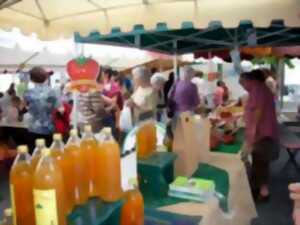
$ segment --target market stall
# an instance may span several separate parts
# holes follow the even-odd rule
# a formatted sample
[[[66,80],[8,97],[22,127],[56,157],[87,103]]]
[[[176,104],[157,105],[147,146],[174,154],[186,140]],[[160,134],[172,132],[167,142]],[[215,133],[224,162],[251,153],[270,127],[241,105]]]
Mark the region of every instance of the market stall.
[[[136,152],[138,160],[132,156],[137,170],[142,196],[137,187],[137,176],[133,178],[134,182],[130,184],[130,178],[125,181],[131,188],[122,199],[120,146],[113,140],[111,130],[105,128],[98,139],[100,152],[94,139],[91,126],[85,126],[82,141],[79,145],[77,130],[72,130],[70,143],[75,143],[75,149],[86,151],[83,158],[77,157],[70,167],[67,175],[57,176],[60,167],[64,170],[64,162],[53,167],[49,149],[41,150],[42,159],[47,161],[38,166],[34,181],[34,202],[27,204],[35,210],[28,210],[31,215],[35,211],[36,219],[39,225],[43,224],[43,219],[63,224],[67,217],[68,224],[75,224],[77,220],[87,223],[116,225],[130,224],[129,219],[137,220],[145,217],[145,221],[176,224],[178,220],[193,225],[199,224],[248,225],[256,214],[245,169],[238,155],[210,152],[210,123],[208,119],[188,114],[183,114],[176,129],[172,152],[157,152],[156,124],[151,121],[141,125],[136,134],[136,145],[122,158]],[[19,26],[24,33],[37,32],[38,36],[45,39],[52,39],[61,35],[70,36],[75,32],[76,41],[82,43],[97,43],[133,47],[170,54],[174,56],[175,73],[177,70],[177,55],[194,52],[199,49],[209,50],[219,48],[227,48],[234,49],[240,46],[273,45],[286,45],[299,44],[300,38],[298,25],[299,5],[296,0],[276,1],[267,0],[262,2],[258,0],[243,2],[235,0],[217,2],[211,1],[154,1],[150,0],[140,1],[135,0],[122,2],[114,0],[104,3],[100,1],[63,1],[29,1],[13,1],[10,5],[0,4],[0,26],[9,30],[12,26]],[[63,183],[69,179],[78,179],[87,179],[88,197],[98,197],[92,200],[75,199],[77,204],[61,201],[65,195],[75,195],[72,188],[63,191]],[[18,211],[14,209],[15,217],[22,215],[22,194],[31,201],[32,187],[22,187],[12,178],[12,185],[17,191],[12,190],[12,195],[17,194]],[[62,157],[59,153],[62,149],[62,137],[55,135],[52,150],[57,152],[58,162]],[[76,91],[87,92],[86,82],[77,82]],[[56,182],[43,186],[44,178],[52,175]],[[84,78],[89,77],[88,84],[96,79],[96,74],[85,74]],[[27,155],[27,150],[24,146],[19,149],[19,155]],[[55,172],[50,174],[46,166],[54,168]],[[96,167],[95,159],[98,159],[102,167]],[[79,60],[78,65],[83,65],[86,61]],[[76,81],[87,81],[74,76]],[[87,169],[88,173],[84,174],[82,168]],[[27,157],[19,157],[14,165],[18,165],[18,159]],[[84,160],[88,164],[80,164]],[[81,171],[76,167],[81,165]],[[167,211],[172,214],[163,214]],[[231,13],[234,8],[236,13]]]

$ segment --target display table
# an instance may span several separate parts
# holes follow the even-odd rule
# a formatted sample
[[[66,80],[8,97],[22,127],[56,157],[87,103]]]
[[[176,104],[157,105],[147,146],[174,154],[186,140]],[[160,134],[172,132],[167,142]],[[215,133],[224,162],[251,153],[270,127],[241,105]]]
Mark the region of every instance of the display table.
[[[9,123],[4,120],[0,121],[0,135],[1,139],[6,141],[12,138],[16,145],[20,145],[28,143],[27,142],[26,138],[28,138],[28,124],[25,122],[23,122]]]
[[[5,121],[0,121],[0,127],[5,127],[16,128],[20,128],[27,129],[28,125],[26,122],[21,122],[9,123]]]
[[[235,154],[239,153],[241,149],[244,142],[244,129],[239,129],[235,135],[236,135],[236,141],[232,144],[221,144],[216,148],[211,150],[214,152],[225,153],[230,153]]]
[[[99,199],[95,198],[89,200],[86,204],[76,207],[68,217],[67,222],[68,225],[120,225],[121,213],[121,209],[124,202],[120,201],[113,203],[105,203]],[[174,225],[180,224],[189,225],[198,225],[203,217],[199,215],[195,216],[191,215],[184,215],[173,212],[167,212],[151,208],[145,208],[145,225],[165,225],[163,224]]]
[[[170,212],[181,213],[187,215],[192,215],[194,216],[199,215],[203,216],[203,220],[201,221],[201,225],[249,225],[252,219],[257,217],[255,205],[252,196],[245,168],[238,154],[237,155],[222,153],[211,153],[209,164],[225,170],[228,172],[230,185],[228,196],[228,213],[224,213],[220,207],[217,198],[207,203],[200,203],[182,202],[162,207],[161,209]]]

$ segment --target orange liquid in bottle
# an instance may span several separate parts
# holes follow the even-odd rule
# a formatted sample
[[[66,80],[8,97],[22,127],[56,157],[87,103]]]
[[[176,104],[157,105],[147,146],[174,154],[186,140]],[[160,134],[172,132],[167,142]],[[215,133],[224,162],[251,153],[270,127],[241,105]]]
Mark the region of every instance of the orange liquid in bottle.
[[[76,130],[71,130],[70,134],[70,138],[65,148],[65,158],[66,172],[69,176],[69,182],[66,183],[66,187],[68,197],[73,205],[77,205],[85,203],[87,201],[89,193],[89,186],[88,179],[86,179],[86,168],[83,160],[84,156],[83,152],[80,147],[80,141]]]
[[[65,192],[63,178],[63,174],[60,167],[57,162],[54,158],[50,156],[50,149],[42,149],[42,156],[34,175],[34,201],[35,205],[36,225],[55,224],[62,225],[66,224],[67,209],[65,196]]]
[[[102,136],[102,140],[99,145],[99,147],[96,153],[96,160],[97,164],[96,171],[97,177],[96,181],[96,185],[99,195],[99,197],[105,201],[109,202],[113,202],[119,200],[123,194],[121,186],[121,179],[120,156],[120,149],[118,143],[113,139],[110,128],[104,128]]]
[[[45,149],[45,140],[43,139],[37,139],[36,142],[36,147],[34,151],[31,159],[31,163],[33,170],[34,172],[36,168],[39,161],[41,157],[41,151],[44,147]]]
[[[87,177],[89,185],[89,197],[95,197],[99,195],[97,191],[95,182],[96,178],[96,162],[95,158],[98,147],[98,143],[94,136],[92,132],[92,127],[88,125],[89,126],[85,126],[84,130],[85,132],[82,139],[81,144],[81,150],[83,153],[83,158],[85,166],[87,173]]]
[[[144,123],[143,123],[139,128],[136,135],[137,146],[137,150],[138,158],[143,159],[145,159],[155,152],[156,148],[156,144],[157,140],[156,135],[156,130],[155,123],[151,121],[149,121]]]
[[[10,172],[10,179],[11,195],[13,210],[14,224],[19,225],[26,225],[30,224],[34,225],[35,223],[34,207],[33,200],[33,172],[32,168],[30,164],[30,155],[29,157],[27,146],[19,146],[18,151],[18,155],[14,162],[14,163]]]
[[[139,190],[132,190],[128,192],[127,192],[125,197],[125,201],[126,201],[121,211],[121,225],[144,225],[144,202],[143,197]]]
[[[51,148],[51,156],[55,159],[57,163],[60,168],[63,175],[63,185],[65,186],[65,190],[69,190],[66,188],[69,187],[71,182],[71,177],[74,176],[74,173],[69,173],[71,172],[67,170],[67,162],[64,157],[64,145],[62,140],[62,136],[59,134],[54,134],[53,137],[53,142],[50,148]],[[66,195],[65,198],[66,202],[65,202],[67,209],[68,213],[69,212],[71,211],[73,207],[71,199],[68,198],[67,192],[64,194]]]

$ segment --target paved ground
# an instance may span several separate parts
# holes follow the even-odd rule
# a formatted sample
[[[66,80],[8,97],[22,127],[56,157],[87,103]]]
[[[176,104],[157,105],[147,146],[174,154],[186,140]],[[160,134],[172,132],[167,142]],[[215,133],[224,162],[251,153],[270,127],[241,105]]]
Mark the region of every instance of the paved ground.
[[[293,223],[291,218],[292,210],[292,203],[289,198],[289,195],[287,187],[290,182],[300,181],[300,173],[293,167],[291,163],[287,164],[288,156],[283,150],[281,153],[280,159],[271,165],[271,197],[270,202],[263,204],[257,204],[257,208],[259,216],[254,222],[253,220],[253,225],[292,225]],[[297,162],[300,162],[299,158]]]
[[[292,225],[291,212],[292,214],[292,202],[289,200],[287,187],[290,182],[300,181],[300,173],[296,171],[291,164],[284,167],[288,159],[287,155],[283,150],[281,153],[280,159],[272,164],[271,169],[271,192],[272,196],[270,202],[263,204],[258,204],[257,207],[259,217],[253,221],[252,225]],[[0,168],[0,194],[3,199],[0,200],[0,218],[2,217],[2,213],[3,209],[8,207],[9,203],[9,199],[8,180],[7,172],[3,172],[3,168]],[[300,153],[298,161],[300,162]]]

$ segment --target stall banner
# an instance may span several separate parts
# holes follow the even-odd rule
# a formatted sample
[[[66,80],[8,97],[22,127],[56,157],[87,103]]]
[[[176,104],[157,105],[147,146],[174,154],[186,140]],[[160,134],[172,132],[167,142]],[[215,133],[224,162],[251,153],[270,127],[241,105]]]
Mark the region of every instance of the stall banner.
[[[221,76],[222,75],[218,72],[209,72],[208,75],[208,79],[207,77],[208,81],[213,81],[220,78]]]
[[[96,81],[100,71],[100,66],[94,59],[85,57],[84,56],[80,56],[80,57],[73,59],[67,63],[67,71],[71,81],[68,83],[67,88],[71,91],[78,91],[83,93],[95,90],[98,88],[97,83]]]

